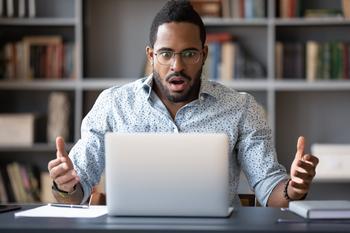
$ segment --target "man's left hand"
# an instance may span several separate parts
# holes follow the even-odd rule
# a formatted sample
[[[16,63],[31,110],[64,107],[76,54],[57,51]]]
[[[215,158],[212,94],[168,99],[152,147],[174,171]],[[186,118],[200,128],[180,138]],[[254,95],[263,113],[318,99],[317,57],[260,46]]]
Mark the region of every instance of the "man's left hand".
[[[291,180],[288,187],[288,196],[293,200],[298,200],[305,196],[308,192],[312,181],[316,173],[316,167],[319,161],[318,158],[310,154],[304,154],[305,142],[304,137],[300,136],[297,143],[297,151],[293,162],[290,170]]]

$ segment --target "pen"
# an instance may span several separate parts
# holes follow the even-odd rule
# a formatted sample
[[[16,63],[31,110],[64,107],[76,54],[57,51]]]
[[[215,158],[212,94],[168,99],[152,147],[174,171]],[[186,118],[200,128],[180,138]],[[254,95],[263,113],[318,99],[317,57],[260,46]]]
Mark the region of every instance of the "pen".
[[[307,222],[302,220],[296,219],[288,219],[278,218],[277,221],[277,223],[307,223]]]
[[[55,207],[62,207],[71,208],[75,208],[86,209],[90,207],[86,205],[81,205],[67,204],[51,203],[48,205]]]

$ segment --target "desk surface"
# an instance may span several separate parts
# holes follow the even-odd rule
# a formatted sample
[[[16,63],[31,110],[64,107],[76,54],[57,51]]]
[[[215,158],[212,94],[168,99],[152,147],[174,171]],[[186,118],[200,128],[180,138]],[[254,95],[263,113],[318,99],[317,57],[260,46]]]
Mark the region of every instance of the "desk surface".
[[[74,219],[62,218],[14,218],[14,211],[0,214],[0,232],[22,232],[26,233],[33,232],[49,232],[47,233],[62,232],[66,233],[73,232],[122,232],[126,231],[130,233],[133,232],[183,232],[243,232],[247,233],[254,232],[329,232],[350,232],[350,221],[336,222],[317,222],[307,223],[302,219],[295,215],[286,211],[282,211],[277,208],[251,207],[241,207],[233,212],[230,218],[170,218],[160,217],[156,218],[152,217],[113,217],[103,216],[92,219],[86,219],[78,218]],[[278,218],[289,219],[297,222],[291,223],[277,223]],[[37,206],[24,206],[22,210],[35,207]]]

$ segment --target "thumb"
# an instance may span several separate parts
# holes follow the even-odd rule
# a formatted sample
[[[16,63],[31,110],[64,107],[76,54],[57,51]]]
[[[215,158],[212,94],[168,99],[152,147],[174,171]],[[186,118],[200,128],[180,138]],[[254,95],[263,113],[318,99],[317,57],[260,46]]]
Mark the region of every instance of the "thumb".
[[[298,139],[297,144],[297,150],[295,158],[299,160],[301,160],[304,154],[305,142],[305,138],[302,136],[301,135]]]
[[[57,158],[67,156],[67,154],[65,150],[64,139],[61,137],[57,137],[56,140],[56,147],[57,153],[56,151]]]

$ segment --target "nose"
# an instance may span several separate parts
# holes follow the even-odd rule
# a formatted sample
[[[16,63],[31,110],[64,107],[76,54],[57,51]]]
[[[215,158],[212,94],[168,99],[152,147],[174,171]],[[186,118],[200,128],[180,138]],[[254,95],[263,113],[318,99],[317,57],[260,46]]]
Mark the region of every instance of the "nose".
[[[184,64],[180,54],[175,53],[170,67],[171,69],[171,71],[175,72],[179,72],[183,70],[184,68]]]

